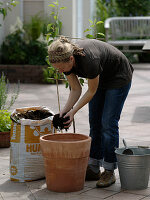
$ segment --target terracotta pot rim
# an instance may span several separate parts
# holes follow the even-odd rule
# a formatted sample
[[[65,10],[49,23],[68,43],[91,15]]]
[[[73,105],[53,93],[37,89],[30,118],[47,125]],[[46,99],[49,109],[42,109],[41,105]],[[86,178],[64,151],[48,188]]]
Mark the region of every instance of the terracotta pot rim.
[[[58,133],[54,134],[47,134],[40,137],[40,140],[44,142],[55,143],[59,143],[57,142],[62,143],[66,143],[64,144],[71,143],[77,143],[75,142],[81,143],[86,142],[91,140],[91,137],[83,134],[75,133]],[[85,136],[85,139],[72,141],[68,140],[69,141],[64,141],[62,140],[63,141],[59,140],[58,141],[56,140],[47,140],[43,138],[45,137],[55,135],[72,135],[70,134]]]

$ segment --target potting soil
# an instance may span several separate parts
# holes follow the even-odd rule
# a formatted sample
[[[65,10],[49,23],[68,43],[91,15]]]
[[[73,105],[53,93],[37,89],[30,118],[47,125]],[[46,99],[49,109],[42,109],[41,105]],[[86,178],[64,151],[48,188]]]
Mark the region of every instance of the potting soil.
[[[10,157],[10,179],[13,181],[17,181],[22,182],[36,180],[40,179],[45,177],[44,164],[42,155],[40,147],[40,136],[56,132],[56,130],[53,126],[52,122],[53,116],[52,118],[53,112],[48,109],[44,107],[33,107],[29,108],[22,108],[14,110],[12,114],[11,115],[12,122],[11,131],[11,140]]]
[[[15,117],[17,120],[25,118],[24,119],[38,120],[41,120],[46,118],[50,116],[52,116],[54,115],[47,110],[26,110],[28,111],[15,113],[16,114],[12,117]]]
[[[68,128],[64,128],[64,126],[66,126],[70,124],[65,124],[63,123],[69,120],[69,117],[64,118],[64,117],[66,114],[65,112],[61,118],[60,115],[61,114],[55,114],[53,118],[53,125],[57,130],[61,129],[59,130],[65,129],[67,132]]]

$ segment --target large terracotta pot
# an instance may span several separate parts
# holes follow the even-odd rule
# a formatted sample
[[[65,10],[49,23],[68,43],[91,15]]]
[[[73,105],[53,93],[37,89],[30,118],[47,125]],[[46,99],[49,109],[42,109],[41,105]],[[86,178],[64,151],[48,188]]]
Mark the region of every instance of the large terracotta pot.
[[[0,148],[6,148],[10,147],[10,131],[6,132],[0,132]]]
[[[49,134],[41,137],[40,140],[41,148],[44,159],[45,167],[46,180],[47,188],[50,190],[57,192],[72,192],[81,190],[84,186],[86,170],[88,162],[89,155],[91,142],[91,138],[85,135],[79,134],[67,133],[61,134],[63,133],[59,134]]]

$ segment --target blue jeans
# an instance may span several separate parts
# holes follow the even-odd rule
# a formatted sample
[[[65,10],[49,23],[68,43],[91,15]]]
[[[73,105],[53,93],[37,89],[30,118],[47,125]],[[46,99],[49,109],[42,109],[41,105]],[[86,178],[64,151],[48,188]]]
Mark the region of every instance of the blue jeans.
[[[131,83],[129,83],[129,84],[123,87],[115,89],[101,89],[99,86],[96,93],[92,99],[89,103],[89,115],[90,131],[90,135],[92,139],[91,145],[90,156],[91,162],[95,163],[97,165],[102,166],[106,169],[109,170],[113,170],[117,168],[117,161],[115,153],[115,149],[118,148],[119,144],[119,121],[122,109],[130,88],[131,87]]]

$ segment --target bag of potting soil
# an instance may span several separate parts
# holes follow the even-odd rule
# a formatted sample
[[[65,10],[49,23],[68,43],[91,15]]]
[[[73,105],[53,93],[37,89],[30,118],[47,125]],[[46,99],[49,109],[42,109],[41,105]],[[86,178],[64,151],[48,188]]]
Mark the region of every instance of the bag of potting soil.
[[[53,126],[52,121],[54,113],[52,111],[45,107],[29,107],[31,108],[24,107],[26,108],[22,108],[14,110],[11,115],[12,122],[11,129],[10,140],[11,144],[10,151],[10,179],[13,181],[17,181],[22,182],[35,180],[40,179],[45,177],[44,168],[44,164],[42,154],[40,148],[40,136],[56,132],[56,130]]]

